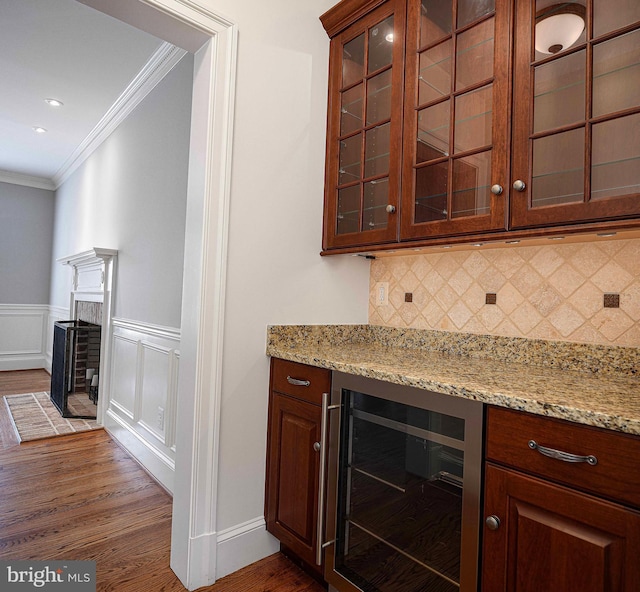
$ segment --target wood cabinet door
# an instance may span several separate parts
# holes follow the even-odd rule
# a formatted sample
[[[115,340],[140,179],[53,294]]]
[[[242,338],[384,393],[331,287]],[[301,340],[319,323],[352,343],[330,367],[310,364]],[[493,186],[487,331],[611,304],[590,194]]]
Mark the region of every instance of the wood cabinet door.
[[[621,506],[487,463],[485,487],[485,517],[494,516],[501,522],[495,531],[485,525],[483,537],[482,592],[634,592],[640,589],[640,514]]]
[[[272,391],[269,417],[265,511],[268,530],[302,559],[311,566],[315,566],[318,500],[319,456],[313,445],[320,440],[321,407]]]
[[[404,71],[405,0],[388,0],[331,39],[330,51],[328,125],[326,164],[323,249],[391,242],[397,239],[402,141],[402,106]]]
[[[544,0],[516,2],[513,165],[509,184],[511,228],[541,227],[572,223],[632,218],[640,216],[640,47],[640,2],[587,2],[558,4]],[[574,36],[563,39],[570,26],[561,24],[558,37],[546,39],[543,28],[554,19],[574,19],[578,24]],[[519,190],[512,188],[519,181]]]
[[[508,181],[510,117],[509,79],[511,66],[511,26],[512,0],[502,0],[443,2],[439,0],[409,0],[406,61],[403,179],[400,238],[404,240],[477,233],[506,229],[506,190],[502,189]]]

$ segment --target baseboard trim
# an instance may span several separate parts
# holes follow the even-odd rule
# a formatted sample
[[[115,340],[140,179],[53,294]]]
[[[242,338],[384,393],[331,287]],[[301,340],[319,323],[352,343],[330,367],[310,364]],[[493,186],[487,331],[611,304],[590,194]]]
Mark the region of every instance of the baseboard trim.
[[[244,567],[279,551],[280,545],[279,541],[266,531],[266,524],[263,516],[218,532],[217,543],[216,579],[219,579]]]
[[[175,469],[175,462],[145,440],[112,411],[108,409],[105,417],[104,426],[115,440],[130,454],[172,495],[173,491]]]
[[[38,355],[31,356],[23,355],[4,355],[0,360],[0,371],[28,370],[33,369],[47,369],[44,355]]]

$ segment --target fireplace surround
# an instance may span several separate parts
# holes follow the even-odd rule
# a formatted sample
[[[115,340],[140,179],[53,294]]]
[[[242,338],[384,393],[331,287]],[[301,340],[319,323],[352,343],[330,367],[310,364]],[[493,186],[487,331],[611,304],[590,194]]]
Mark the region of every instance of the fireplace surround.
[[[115,282],[118,250],[95,247],[87,251],[57,259],[58,262],[71,268],[72,272],[69,308],[69,321],[59,321],[54,327],[54,367],[56,355],[56,330],[59,330],[58,339],[66,344],[67,360],[60,362],[60,354],[58,357],[68,392],[86,393],[91,400],[98,423],[102,423],[102,417],[106,408],[109,379],[108,373],[110,354],[110,342],[109,338],[112,328],[112,313],[115,294]],[[54,388],[53,379],[54,369],[52,366],[52,398]],[[62,412],[65,406],[57,405]]]

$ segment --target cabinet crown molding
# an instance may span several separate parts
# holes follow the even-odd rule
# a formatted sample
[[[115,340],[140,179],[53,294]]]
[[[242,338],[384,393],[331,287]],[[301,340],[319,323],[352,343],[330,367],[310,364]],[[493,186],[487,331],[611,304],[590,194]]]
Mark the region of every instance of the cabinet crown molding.
[[[360,18],[368,12],[379,5],[383,4],[385,0],[343,0],[320,16],[320,20],[329,37],[333,37]]]

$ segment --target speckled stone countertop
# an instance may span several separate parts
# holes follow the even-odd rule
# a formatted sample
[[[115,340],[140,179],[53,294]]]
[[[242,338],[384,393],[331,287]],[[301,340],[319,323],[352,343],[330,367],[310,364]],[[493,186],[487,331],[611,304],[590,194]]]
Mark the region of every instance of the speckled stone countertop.
[[[486,403],[632,434],[640,435],[640,348],[614,347],[406,329],[399,329],[362,325],[281,325],[268,327],[267,336],[267,355],[329,369],[476,400]]]

